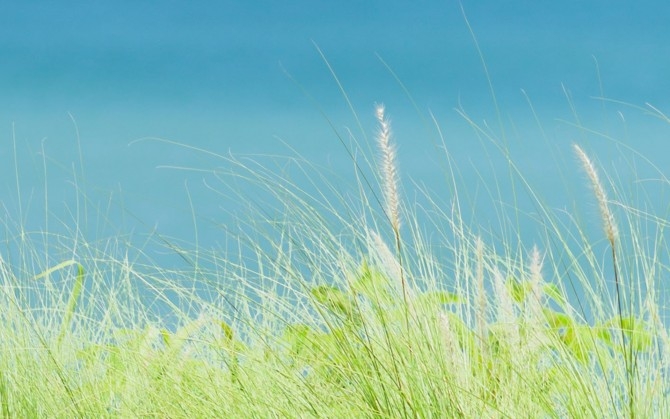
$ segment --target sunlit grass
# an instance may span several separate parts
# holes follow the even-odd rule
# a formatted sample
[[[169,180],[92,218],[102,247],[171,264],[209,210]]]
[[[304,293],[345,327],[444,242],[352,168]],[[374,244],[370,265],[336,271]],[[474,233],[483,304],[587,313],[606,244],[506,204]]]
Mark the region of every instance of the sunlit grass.
[[[227,230],[237,239],[238,251],[192,250],[160,236],[155,239],[183,258],[184,270],[161,268],[120,237],[88,243],[74,224],[69,234],[27,233],[21,225],[5,221],[6,252],[0,252],[0,411],[4,417],[658,417],[670,410],[668,395],[668,337],[658,290],[667,270],[666,221],[628,203],[580,145],[575,147],[574,168],[584,167],[597,209],[605,229],[601,238],[591,238],[588,231],[542,203],[541,196],[510,160],[510,169],[522,191],[532,197],[546,242],[520,243],[510,234],[505,240],[463,219],[459,190],[446,199],[425,195],[430,207],[414,205],[404,197],[390,127],[382,107],[378,109],[380,161],[369,173],[360,168],[372,155],[356,161],[356,183],[346,184],[296,158],[287,161],[307,175],[309,185],[300,185],[253,160],[218,155],[228,169],[209,172],[221,184],[211,184],[213,195],[244,200],[253,211]],[[265,191],[269,205],[259,205],[241,191]],[[513,198],[497,210],[516,211]],[[462,114],[480,133],[487,131]],[[518,220],[523,214],[512,214],[502,220]],[[604,258],[603,238],[610,247]],[[319,193],[305,192],[317,184]],[[511,222],[503,228],[513,230],[517,224]]]

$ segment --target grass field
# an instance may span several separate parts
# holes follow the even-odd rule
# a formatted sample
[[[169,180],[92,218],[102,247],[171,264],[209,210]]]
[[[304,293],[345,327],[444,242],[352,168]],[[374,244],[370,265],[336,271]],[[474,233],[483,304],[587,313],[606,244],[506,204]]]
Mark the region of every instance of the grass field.
[[[65,234],[26,231],[21,223],[6,215],[4,248],[0,254],[0,416],[7,417],[507,417],[652,418],[670,411],[668,337],[660,291],[668,273],[665,233],[667,221],[627,202],[582,146],[574,145],[574,170],[581,170],[600,218],[587,221],[602,224],[601,237],[591,237],[580,224],[567,225],[555,210],[542,204],[541,194],[529,188],[522,192],[533,199],[546,242],[520,243],[514,235],[515,221],[504,227],[513,234],[497,236],[465,221],[456,180],[450,185],[453,195],[440,201],[426,194],[431,209],[411,204],[403,194],[392,129],[383,107],[378,106],[377,156],[352,157],[357,181],[349,192],[334,183],[317,195],[252,161],[226,157],[232,174],[220,175],[223,183],[242,183],[265,190],[277,207],[259,207],[240,223],[237,240],[226,254],[183,246],[165,239],[161,243],[184,260],[184,270],[162,268],[136,256],[143,251],[120,237],[88,243],[75,224]],[[457,171],[445,150],[445,179],[457,179]],[[513,197],[497,209],[517,220]],[[525,186],[525,179],[510,160],[509,171]]]

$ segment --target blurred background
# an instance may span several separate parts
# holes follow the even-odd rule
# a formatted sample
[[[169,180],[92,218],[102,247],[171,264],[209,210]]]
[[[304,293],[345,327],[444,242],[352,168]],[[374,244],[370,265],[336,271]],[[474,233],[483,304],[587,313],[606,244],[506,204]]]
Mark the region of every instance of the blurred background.
[[[630,146],[663,170],[670,166],[668,124],[648,111],[670,112],[670,3],[659,1],[440,1],[236,2],[223,0],[198,2],[165,1],[69,2],[65,3],[32,1],[4,3],[0,10],[0,200],[8,217],[36,231],[80,228],[91,239],[119,233],[148,234],[152,231],[192,243],[207,247],[226,245],[225,229],[238,204],[234,196],[220,196],[210,189],[215,181],[207,171],[231,166],[225,159],[149,138],[159,138],[228,156],[257,155],[256,160],[281,167],[271,156],[299,156],[346,179],[354,179],[352,161],[343,145],[356,143],[374,158],[374,103],[384,103],[393,125],[407,200],[418,200],[413,185],[424,185],[448,203],[444,146],[460,167],[463,185],[473,184],[467,211],[495,231],[495,215],[482,183],[507,194],[509,173],[504,154],[467,123],[464,113],[509,149],[510,156],[551,208],[583,208],[586,225],[599,226],[598,210],[570,147],[576,141],[609,173],[621,178],[625,190],[636,180],[661,177],[647,164],[631,163]],[[661,191],[640,197],[662,211],[668,210]],[[530,202],[523,193],[508,201],[522,207]],[[308,189],[298,170],[290,181]],[[84,217],[82,196],[87,196],[88,216]],[[529,247],[540,238],[529,231]],[[431,114],[440,127],[444,142],[439,138]],[[254,190],[241,191],[253,198]]]

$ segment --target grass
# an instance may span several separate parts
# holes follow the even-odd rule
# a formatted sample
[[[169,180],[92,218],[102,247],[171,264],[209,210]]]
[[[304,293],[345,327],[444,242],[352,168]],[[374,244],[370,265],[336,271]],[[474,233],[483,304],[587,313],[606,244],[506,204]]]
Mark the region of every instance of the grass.
[[[333,182],[324,182],[316,195],[254,161],[219,155],[233,173],[211,172],[224,183],[216,192],[235,194],[237,182],[265,190],[274,206],[256,205],[257,216],[240,221],[237,252],[192,250],[159,236],[155,237],[183,259],[185,270],[160,268],[120,237],[89,244],[76,226],[68,234],[32,233],[5,218],[6,252],[0,254],[0,417],[594,417],[650,418],[670,411],[667,376],[669,343],[658,288],[668,269],[663,260],[668,250],[662,236],[668,222],[625,203],[621,195],[611,201],[594,163],[581,146],[575,145],[574,167],[583,166],[599,211],[610,253],[603,259],[600,239],[592,243],[579,223],[568,225],[529,187],[547,242],[532,245],[484,235],[481,228],[464,222],[458,188],[445,206],[427,197],[430,217],[419,217],[421,208],[404,200],[390,123],[382,106],[377,106],[379,163],[366,173],[356,160],[357,181],[348,192]],[[510,169],[526,188],[529,183],[510,160]],[[298,167],[306,172],[310,166],[304,161]],[[449,178],[455,178],[455,169],[450,165]],[[473,123],[476,133],[486,131]]]

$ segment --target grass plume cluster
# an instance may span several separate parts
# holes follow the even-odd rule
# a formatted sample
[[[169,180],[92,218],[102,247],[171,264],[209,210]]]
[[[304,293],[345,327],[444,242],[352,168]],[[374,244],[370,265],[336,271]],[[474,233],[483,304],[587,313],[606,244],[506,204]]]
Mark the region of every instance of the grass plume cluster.
[[[372,188],[355,203],[341,186],[330,183],[331,201],[309,194],[259,163],[220,155],[234,171],[233,179],[263,189],[273,197],[283,218],[268,217],[269,208],[258,208],[263,225],[255,224],[250,233],[239,225],[239,257],[204,250],[190,251],[169,242],[186,264],[182,271],[140,262],[119,236],[103,243],[87,243],[76,225],[70,235],[28,234],[21,225],[5,221],[6,251],[0,253],[0,417],[552,417],[657,417],[670,410],[668,337],[655,280],[669,274],[659,255],[644,252],[665,245],[661,237],[645,248],[643,232],[634,228],[641,212],[622,204],[616,207],[631,226],[625,242],[594,164],[579,145],[574,148],[591,184],[610,247],[609,268],[596,257],[593,245],[585,240],[583,248],[575,249],[552,210],[542,206],[547,243],[520,245],[487,238],[477,226],[466,226],[455,194],[449,210],[435,203],[437,220],[422,226],[417,208],[403,200],[390,124],[382,105],[376,109],[381,160],[378,170],[382,200]],[[222,192],[231,184],[231,176],[214,171]],[[613,300],[605,279],[611,269],[615,277]],[[661,231],[667,226],[664,219],[647,217]],[[583,288],[583,295],[570,295],[575,286]],[[438,245],[424,232],[434,230]]]

